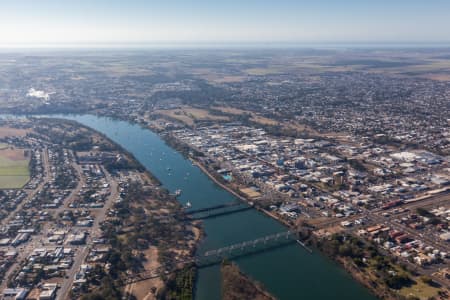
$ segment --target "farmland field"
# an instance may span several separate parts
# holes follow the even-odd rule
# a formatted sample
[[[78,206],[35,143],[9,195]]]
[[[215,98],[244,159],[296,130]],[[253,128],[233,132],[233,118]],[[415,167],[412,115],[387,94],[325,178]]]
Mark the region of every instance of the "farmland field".
[[[0,150],[0,189],[21,188],[28,182],[30,174],[29,173],[29,158],[24,155],[24,149],[4,149],[4,148]]]

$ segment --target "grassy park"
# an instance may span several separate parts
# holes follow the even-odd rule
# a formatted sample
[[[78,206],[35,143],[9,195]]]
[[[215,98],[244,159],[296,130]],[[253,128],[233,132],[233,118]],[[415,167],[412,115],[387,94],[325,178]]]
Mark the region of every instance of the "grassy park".
[[[8,146],[4,144],[0,144],[0,189],[7,189],[22,188],[28,181],[30,176],[29,169],[29,157],[25,156],[24,149],[17,149],[6,147]]]

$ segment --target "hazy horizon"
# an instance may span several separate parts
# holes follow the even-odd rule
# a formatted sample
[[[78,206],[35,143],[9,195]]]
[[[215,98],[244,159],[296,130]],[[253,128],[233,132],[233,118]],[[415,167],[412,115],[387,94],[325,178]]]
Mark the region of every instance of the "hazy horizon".
[[[0,13],[0,47],[7,48],[22,47],[92,47],[98,45],[119,47],[128,46],[149,47],[189,45],[199,47],[209,46],[260,45],[276,46],[283,45],[340,45],[344,44],[363,45],[412,45],[425,44],[450,45],[450,1],[434,0],[425,2],[417,0],[382,1],[350,0],[338,3],[330,0],[306,1],[282,0],[278,1],[254,0],[243,1],[232,0],[224,2],[200,0],[190,3],[182,0],[156,1],[132,0],[125,3],[117,0],[81,0],[76,2],[49,0],[38,1],[26,0],[22,1],[2,1]]]
[[[206,42],[193,42],[173,42],[169,43],[165,42],[137,43],[65,43],[31,44],[0,44],[0,51],[19,50],[92,50],[100,49],[123,50],[153,50],[174,49],[172,50],[183,49],[192,50],[225,49],[249,50],[256,49],[264,50],[277,49],[321,49],[325,50],[330,49],[419,49],[431,49],[450,48],[450,42],[442,41],[444,42],[404,42],[400,43],[390,42],[374,42],[370,43],[364,42],[323,42],[319,43],[299,42],[281,42],[277,43],[268,41],[260,42],[245,43],[230,41]]]

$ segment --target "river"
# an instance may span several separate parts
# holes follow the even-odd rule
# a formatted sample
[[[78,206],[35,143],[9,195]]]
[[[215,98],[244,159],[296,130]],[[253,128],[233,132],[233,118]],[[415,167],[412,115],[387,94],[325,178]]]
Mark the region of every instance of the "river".
[[[295,244],[286,246],[265,252],[239,258],[234,260],[244,272],[263,284],[267,290],[280,299],[314,299],[321,300],[336,299],[357,300],[376,299],[368,290],[354,280],[339,266],[316,251],[312,254]],[[57,116],[75,120],[104,134],[130,152],[153,174],[160,180],[164,187],[173,192],[177,189],[182,189],[182,195],[178,198],[183,204],[190,200],[194,209],[234,201],[234,196],[219,187],[187,159],[170,147],[156,134],[151,131],[127,122],[89,115],[80,116]],[[206,235],[198,251],[213,249],[287,230],[276,221],[255,210],[248,210],[242,212],[204,220],[203,225]],[[194,298],[198,300],[215,300],[221,298],[220,277],[219,265],[199,269]]]

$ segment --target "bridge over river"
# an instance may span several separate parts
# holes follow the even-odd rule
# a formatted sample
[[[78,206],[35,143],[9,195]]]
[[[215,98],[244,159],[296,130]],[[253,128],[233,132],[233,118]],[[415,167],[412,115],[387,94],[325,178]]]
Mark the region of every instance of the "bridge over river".
[[[227,215],[248,210],[253,208],[253,206],[241,201],[233,201],[235,202],[230,202],[223,204],[198,209],[194,209],[185,210],[185,214],[188,219],[194,220],[211,218],[221,216]]]
[[[214,218],[211,210],[206,214],[210,216],[202,221],[206,236],[202,242],[202,249],[213,251],[206,258],[202,256],[207,252],[201,251],[195,260],[199,265],[218,262],[223,256],[234,257],[239,256],[239,263],[245,273],[261,283],[279,299],[318,299],[376,300],[375,298],[336,265],[317,253],[312,255],[296,246],[295,235],[283,236],[258,242],[253,250],[252,240],[288,230],[276,221],[252,209],[242,212]],[[222,189],[189,160],[169,146],[160,136],[139,125],[108,118],[89,115],[66,116],[58,117],[75,120],[104,134],[129,152],[171,192],[181,189],[183,193],[179,198],[181,205],[191,200],[194,205],[192,209],[225,204],[241,198]],[[195,288],[195,300],[220,300],[221,296],[220,268],[217,264],[210,267],[199,268]],[[168,273],[186,265],[187,262],[171,261],[158,269],[150,270],[145,273],[130,275],[129,282],[138,281]],[[197,218],[204,217],[206,212],[191,213],[187,210],[181,214],[169,217],[184,218]],[[257,255],[246,255],[258,250],[264,251]],[[222,210],[229,210],[239,209],[237,205]],[[167,167],[172,167],[171,173],[167,172]],[[214,213],[219,213],[221,209],[216,209]],[[217,248],[229,248],[221,251]],[[327,288],[322,288],[325,282]]]
[[[210,250],[189,260],[183,260],[172,263],[170,266],[165,265],[157,268],[140,273],[129,275],[123,284],[125,285],[158,277],[173,272],[188,265],[194,265],[198,267],[203,267],[221,263],[225,259],[230,259],[262,252],[296,242],[298,243],[310,252],[312,252],[308,247],[298,240],[298,231],[288,231],[276,233],[252,240],[242,242],[217,249]]]

